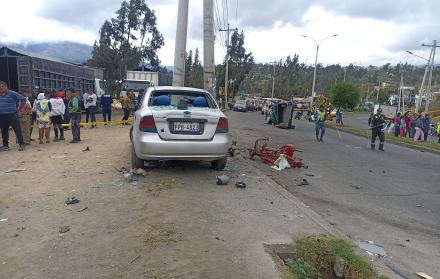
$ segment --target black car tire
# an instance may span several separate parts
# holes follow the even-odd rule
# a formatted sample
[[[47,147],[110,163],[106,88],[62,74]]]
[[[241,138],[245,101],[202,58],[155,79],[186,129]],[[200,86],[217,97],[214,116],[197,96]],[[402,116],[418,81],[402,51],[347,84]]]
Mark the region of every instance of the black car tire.
[[[227,157],[224,157],[224,158],[217,160],[211,162],[211,168],[219,171],[224,169],[226,167],[227,161]]]
[[[132,144],[131,149],[132,149],[131,151],[132,155],[131,153],[132,168],[136,169],[145,167],[144,166],[144,160],[143,160],[138,157],[137,156],[135,152],[134,146]]]

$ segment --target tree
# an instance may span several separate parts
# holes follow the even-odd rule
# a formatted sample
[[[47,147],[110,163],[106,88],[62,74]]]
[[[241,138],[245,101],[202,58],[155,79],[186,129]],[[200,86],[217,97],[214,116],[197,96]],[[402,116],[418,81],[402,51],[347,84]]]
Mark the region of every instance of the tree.
[[[104,77],[107,82],[107,87],[112,91],[120,93],[120,81],[124,79],[126,74],[126,70],[137,67],[146,60],[154,69],[160,70],[160,61],[157,55],[157,51],[164,45],[164,40],[162,35],[158,30],[156,26],[157,19],[154,10],[152,10],[146,5],[145,0],[125,0],[121,3],[121,7],[116,12],[116,17],[105,21],[99,32],[99,40],[95,41],[92,52],[92,57],[87,64],[96,67],[104,68]]]
[[[244,89],[244,85],[243,82],[248,74],[254,66],[254,60],[253,56],[251,52],[247,53],[244,47],[244,42],[245,36],[242,30],[240,34],[238,31],[234,31],[231,37],[230,45],[227,50],[229,55],[229,81],[230,83],[228,87],[229,97],[232,98],[237,94],[239,90]],[[216,88],[223,87],[225,83],[224,76],[225,76],[226,60],[222,65],[216,68],[217,77],[217,81]]]
[[[200,58],[199,50],[196,48],[197,49],[193,52],[191,49],[185,60],[185,86],[189,87],[200,88],[202,89],[204,87],[203,80],[203,68],[201,63]]]
[[[338,108],[351,109],[355,108],[359,104],[360,96],[360,91],[358,87],[354,84],[350,82],[340,82],[333,86],[331,90],[330,102]]]

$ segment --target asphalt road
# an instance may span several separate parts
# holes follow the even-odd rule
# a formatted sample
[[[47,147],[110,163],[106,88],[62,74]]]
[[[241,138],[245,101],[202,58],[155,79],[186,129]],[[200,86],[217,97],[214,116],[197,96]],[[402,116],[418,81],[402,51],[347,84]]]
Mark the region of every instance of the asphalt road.
[[[229,116],[233,135],[241,147],[249,147],[255,139],[264,136],[270,136],[274,144],[292,143],[302,152],[298,154],[310,168],[306,170],[286,170],[271,176],[323,217],[339,231],[354,240],[371,240],[384,247],[388,254],[383,261],[404,278],[414,278],[414,272],[423,271],[437,278],[440,274],[440,267],[437,262],[440,257],[440,191],[440,155],[426,153],[391,144],[385,144],[385,152],[370,151],[367,139],[327,128],[324,144],[316,142],[314,135],[314,124],[303,121],[296,121],[296,130],[285,130],[263,124],[264,119],[260,114],[231,112]],[[295,180],[299,177],[305,177],[310,181],[310,186],[295,186]],[[260,164],[261,168],[271,172],[266,165]],[[314,176],[304,176],[307,172]]]

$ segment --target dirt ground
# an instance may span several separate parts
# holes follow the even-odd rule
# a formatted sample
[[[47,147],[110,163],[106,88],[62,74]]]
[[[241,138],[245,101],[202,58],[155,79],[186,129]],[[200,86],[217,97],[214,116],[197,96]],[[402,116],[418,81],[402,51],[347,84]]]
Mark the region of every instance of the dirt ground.
[[[146,177],[139,177],[137,181],[126,180],[117,169],[130,166],[129,126],[116,125],[91,129],[81,129],[81,144],[69,144],[65,141],[39,145],[34,142],[25,152],[18,152],[12,144],[10,152],[0,152],[0,278],[277,278],[281,276],[272,258],[264,249],[264,244],[289,243],[297,235],[326,233],[324,222],[306,207],[241,156],[231,158],[224,172],[211,171],[208,163],[175,162],[153,168]],[[232,178],[228,186],[215,186],[215,175],[227,173]],[[66,198],[76,196],[81,202],[71,205],[65,205]],[[238,180],[248,184],[247,189],[238,189],[233,186]],[[68,130],[67,139],[72,137]],[[61,233],[60,229],[69,230]]]

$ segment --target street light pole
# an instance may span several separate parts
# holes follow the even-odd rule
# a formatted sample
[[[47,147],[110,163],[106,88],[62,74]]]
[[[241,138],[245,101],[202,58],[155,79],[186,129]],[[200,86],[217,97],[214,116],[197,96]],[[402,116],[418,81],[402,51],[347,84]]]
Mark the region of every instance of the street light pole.
[[[312,96],[311,105],[313,105],[313,102],[316,95],[315,91],[316,79],[317,66],[317,62],[319,50],[319,45],[321,44],[316,44],[316,54],[315,59],[314,74],[313,79],[312,92]]]
[[[315,43],[316,47],[316,54],[315,59],[314,72],[312,88],[312,98],[310,104],[311,107],[313,104],[314,99],[316,95],[315,89],[316,81],[317,63],[318,58],[319,48],[322,42],[329,38],[338,36],[338,34],[332,34],[334,35],[330,35],[322,39],[318,42],[317,40],[312,37],[304,35],[300,35],[303,37],[312,39]]]

